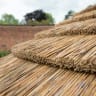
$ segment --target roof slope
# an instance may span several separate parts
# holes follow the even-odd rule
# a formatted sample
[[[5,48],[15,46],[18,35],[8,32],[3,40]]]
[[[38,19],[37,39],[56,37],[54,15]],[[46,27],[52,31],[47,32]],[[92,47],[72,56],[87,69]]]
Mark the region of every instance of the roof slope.
[[[96,23],[96,15],[88,16],[89,12],[93,14],[94,14],[95,10],[94,12],[91,10],[92,11],[84,12],[88,15],[84,15],[80,14],[78,16],[83,15],[77,19],[74,20],[76,21],[69,20],[66,24],[56,26],[52,29],[45,31],[41,32],[35,39],[16,45],[12,48],[12,54],[6,57],[0,61],[0,96],[96,96],[96,74],[95,76],[96,70]],[[76,71],[81,71],[79,72],[74,72]],[[79,19],[82,17],[83,19]]]
[[[96,10],[96,4],[89,6],[85,9],[80,12],[79,12],[74,15],[84,14],[82,13],[89,12],[95,10]]]
[[[65,69],[65,70],[60,69],[51,67],[50,66],[42,65],[23,60],[17,58],[12,55],[8,55],[1,64],[0,69],[0,96],[92,96],[96,96],[96,76],[93,74],[79,73],[72,71],[69,70],[69,71]],[[5,62],[6,60],[6,64]]]
[[[67,24],[74,22],[82,21],[87,20],[91,18],[96,18],[96,5],[89,7],[84,10],[82,10],[82,11],[75,14],[74,15],[72,18],[65,20],[59,24],[57,24],[57,26]]]
[[[45,64],[49,64],[53,66],[57,66],[62,68],[66,68],[70,69],[71,68],[75,70],[76,71],[83,71],[90,72],[88,71],[95,72],[96,72],[96,40],[96,36],[92,35],[94,36],[68,36],[56,37],[41,39],[30,41],[21,45],[16,45],[13,49],[12,51],[14,55],[20,58],[27,59],[33,61],[37,63]]]
[[[43,38],[51,37],[62,36],[66,36],[64,35],[68,36],[72,35],[70,36],[75,35],[96,35],[96,18],[92,19],[94,18],[87,20],[83,21],[75,22],[68,24],[57,27],[51,29],[46,31],[47,32],[43,31],[41,32],[36,34],[35,37],[36,39]]]

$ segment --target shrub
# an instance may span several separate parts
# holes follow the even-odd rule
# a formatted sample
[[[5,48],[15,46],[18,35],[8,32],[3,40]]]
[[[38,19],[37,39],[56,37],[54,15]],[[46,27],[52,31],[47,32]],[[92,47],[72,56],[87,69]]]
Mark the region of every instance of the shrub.
[[[9,54],[11,52],[9,51],[0,51],[0,57],[3,57]]]

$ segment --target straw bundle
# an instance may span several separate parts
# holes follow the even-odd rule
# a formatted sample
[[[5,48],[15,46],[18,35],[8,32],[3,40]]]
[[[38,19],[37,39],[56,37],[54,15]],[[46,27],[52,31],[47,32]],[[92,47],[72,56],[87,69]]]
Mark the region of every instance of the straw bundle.
[[[58,27],[54,27],[54,28],[47,31],[43,31],[39,33],[38,32],[35,36],[35,38],[41,38],[52,37],[57,36],[72,35],[91,35],[96,34],[96,19],[91,19],[84,21],[76,22],[69,24],[63,25]]]
[[[75,20],[79,21],[83,20],[81,21],[86,20],[92,18],[96,18],[96,10],[92,10],[94,11],[87,12],[83,14],[78,15],[73,17]]]
[[[77,15],[84,14],[86,12],[87,12],[91,11],[96,10],[96,3],[95,5],[89,6],[85,9],[80,12],[76,13],[75,16]]]
[[[81,14],[75,16],[75,14],[71,19],[65,20],[63,21],[65,22],[62,22],[56,25],[57,26],[58,26],[71,23],[74,22],[82,21],[94,18],[96,18],[96,10],[92,10],[94,11],[91,11]]]
[[[89,19],[91,20],[82,21],[64,25],[56,27],[47,31],[43,31],[42,33],[36,35],[37,39],[35,39],[19,44],[15,45],[12,49],[12,54],[2,59],[0,59],[0,96],[96,96],[96,76],[95,74],[83,73],[86,72],[96,73],[96,19]],[[73,72],[75,71],[84,71],[81,73]],[[49,38],[41,38],[43,37],[51,37]],[[47,65],[45,64],[49,65],[51,66],[45,66]],[[60,68],[64,68],[63,70]],[[27,60],[22,60],[25,59]],[[52,66],[54,67],[49,67]],[[71,70],[66,70],[69,69]]]
[[[49,38],[35,40],[30,42],[29,45],[27,42],[27,46],[24,42],[22,46],[18,46],[18,45],[13,48],[12,51],[14,55],[20,58],[27,59],[33,61],[37,63],[44,64],[48,64],[53,66],[57,66],[63,68],[71,68],[75,70],[75,71],[96,72],[96,42],[96,36],[72,36],[74,37],[68,36],[65,36],[61,37],[57,37]]]
[[[96,96],[96,78],[95,74],[77,73],[73,71],[67,70],[66,69],[64,70],[47,66],[46,65],[42,65],[35,63],[27,61],[21,59],[15,58],[12,54],[8,56],[4,58],[5,59],[1,62],[0,60],[1,65],[0,66],[0,96],[92,96]]]

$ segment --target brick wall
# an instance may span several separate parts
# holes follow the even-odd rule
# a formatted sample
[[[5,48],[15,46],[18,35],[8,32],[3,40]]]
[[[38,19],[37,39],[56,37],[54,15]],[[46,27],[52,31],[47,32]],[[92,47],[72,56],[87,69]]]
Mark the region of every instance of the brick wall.
[[[0,50],[10,50],[11,47],[16,44],[22,42],[32,39],[34,37],[34,33],[35,35],[38,31],[39,32],[43,30],[46,30],[53,27],[54,26],[0,26]]]

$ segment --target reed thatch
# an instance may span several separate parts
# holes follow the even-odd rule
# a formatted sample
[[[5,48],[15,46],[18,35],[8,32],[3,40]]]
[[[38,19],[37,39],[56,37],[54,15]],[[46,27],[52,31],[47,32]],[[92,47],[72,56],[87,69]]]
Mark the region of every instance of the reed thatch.
[[[43,31],[42,33],[36,35],[37,38],[34,39],[20,44],[15,45],[12,49],[12,53],[8,56],[1,59],[0,60],[0,96],[96,96],[96,44],[96,19],[94,16],[92,17],[88,15],[89,10],[88,12],[86,12],[87,19],[86,20],[84,19],[85,17],[81,14],[77,15],[78,16],[73,18],[79,18],[80,21],[75,22],[68,24],[64,24],[59,26],[55,26],[54,28],[47,31]],[[81,21],[80,16],[82,17],[85,21]],[[88,19],[89,17],[92,19]],[[93,12],[92,9],[91,12]],[[74,72],[77,71],[79,72]]]
[[[53,37],[58,36],[73,35],[95,35],[96,33],[96,19],[89,19],[89,20],[77,22],[72,23],[64,25],[58,27],[54,27],[54,28],[47,31],[43,31],[39,33],[38,32],[35,36],[35,38],[39,39],[37,38],[42,38]]]
[[[12,54],[4,58],[2,62],[0,60],[0,96],[92,96],[96,96],[96,78],[95,74],[77,73],[73,71],[69,71],[65,69],[65,70],[60,69],[51,67],[50,66],[46,66],[34,63],[24,60],[19,59],[15,57]]]
[[[94,10],[92,11],[88,12],[78,15],[75,16],[72,18],[78,21],[81,21],[86,20],[92,18],[96,18],[96,10]]]
[[[96,10],[96,4],[94,5],[88,6],[88,7],[80,12],[76,13],[75,16],[78,15],[83,14],[90,11]]]
[[[63,21],[65,22],[62,22],[56,25],[57,26],[58,26],[71,23],[74,22],[82,21],[94,18],[96,18],[96,10],[92,10],[94,11],[90,11],[82,14],[76,15],[75,14],[72,18],[65,20]]]
[[[53,66],[57,66],[61,68],[65,68],[72,69],[75,71],[78,71],[93,72],[91,73],[96,72],[96,58],[95,53],[96,45],[95,41],[96,35],[96,10],[95,10],[82,14],[72,17],[75,19],[80,22],[75,22],[68,24],[63,24],[62,26],[56,27],[47,31],[39,33],[34,37],[37,37],[37,40],[34,40],[23,43],[19,45],[17,45],[12,49],[12,53],[16,56],[20,58],[25,59],[38,63],[43,64],[47,64]],[[86,21],[80,21],[81,19]],[[88,18],[90,17],[91,19]]]
[[[14,47],[12,51],[14,55],[20,58],[27,59],[33,61],[37,63],[39,62],[41,64],[49,64],[53,66],[57,66],[62,68],[66,68],[70,69],[71,68],[75,70],[76,71],[96,72],[96,41],[96,36],[69,36],[65,36],[61,37],[56,37],[44,39],[34,40],[28,43],[28,42],[18,46],[18,45]]]

